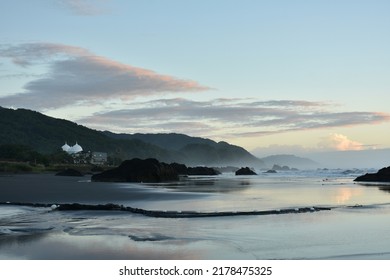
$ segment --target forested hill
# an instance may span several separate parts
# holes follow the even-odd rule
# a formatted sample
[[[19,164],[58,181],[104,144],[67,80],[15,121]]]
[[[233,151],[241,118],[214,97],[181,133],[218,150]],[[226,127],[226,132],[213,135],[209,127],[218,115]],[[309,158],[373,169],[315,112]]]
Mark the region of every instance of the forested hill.
[[[0,144],[18,144],[28,146],[41,153],[47,154],[57,151],[66,141],[69,145],[73,145],[77,142],[82,146],[85,151],[103,151],[108,153],[113,156],[123,159],[136,157],[143,158],[153,156],[169,161],[171,156],[167,151],[156,146],[148,144],[138,140],[118,140],[109,138],[100,131],[94,130],[67,120],[53,118],[34,111],[23,109],[14,110],[10,109],[0,108]]]
[[[193,137],[183,134],[172,133],[166,134],[161,133],[159,134],[144,134],[138,133],[132,134],[128,134],[120,133],[122,134],[113,133],[109,131],[104,131],[104,134],[110,137],[118,139],[137,139],[142,141],[148,143],[158,146],[165,149],[172,150],[179,150],[190,144],[202,144],[209,145],[214,147],[218,144],[214,141],[206,138],[197,137]]]
[[[94,130],[67,120],[53,118],[37,112],[25,109],[9,109],[0,107],[0,145],[9,144],[16,144],[28,146],[37,151],[46,154],[56,152],[66,142],[70,145],[74,145],[77,141],[85,151],[97,151],[106,152],[111,156],[122,160],[136,157],[141,158],[155,158],[161,161],[184,163],[188,165],[212,165],[219,166],[234,165],[238,166],[245,165],[256,167],[263,167],[264,163],[244,149],[224,142],[218,143],[208,139],[179,134],[118,134]]]
[[[262,168],[265,166],[263,162],[241,147],[224,142],[216,142],[207,138],[193,137],[187,135],[174,133],[164,134],[142,134],[138,133],[134,134],[116,134],[105,130],[104,134],[114,139],[139,140],[156,146],[165,150],[169,150],[171,153],[178,154],[186,164],[193,165],[213,165],[217,166],[226,165],[233,165],[240,166],[249,165],[255,167]]]

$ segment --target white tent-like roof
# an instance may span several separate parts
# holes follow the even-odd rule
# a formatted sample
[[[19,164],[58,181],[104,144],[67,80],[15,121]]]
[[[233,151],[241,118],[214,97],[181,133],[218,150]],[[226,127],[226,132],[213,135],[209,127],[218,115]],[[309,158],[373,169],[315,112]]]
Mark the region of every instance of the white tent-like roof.
[[[68,152],[71,147],[67,144],[67,142],[65,142],[65,144],[61,147],[63,151]]]
[[[84,150],[83,149],[76,141],[76,144],[72,146],[70,146],[66,143],[62,146],[62,150],[68,152],[66,153],[73,154],[78,153]]]

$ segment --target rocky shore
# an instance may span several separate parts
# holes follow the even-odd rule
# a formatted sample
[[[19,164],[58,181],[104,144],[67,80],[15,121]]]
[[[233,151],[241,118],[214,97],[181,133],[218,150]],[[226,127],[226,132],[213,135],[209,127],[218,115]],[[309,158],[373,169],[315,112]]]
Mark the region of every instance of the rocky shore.
[[[376,173],[367,173],[364,175],[358,177],[353,181],[374,182],[390,182],[390,166],[381,169]]]
[[[133,159],[124,161],[119,167],[115,168],[96,174],[91,177],[91,181],[108,182],[122,182],[155,183],[179,180],[179,175],[206,175],[211,176],[221,174],[213,168],[205,167],[187,167],[186,165],[177,163],[168,164],[152,158],[146,159],[141,159],[135,158]]]

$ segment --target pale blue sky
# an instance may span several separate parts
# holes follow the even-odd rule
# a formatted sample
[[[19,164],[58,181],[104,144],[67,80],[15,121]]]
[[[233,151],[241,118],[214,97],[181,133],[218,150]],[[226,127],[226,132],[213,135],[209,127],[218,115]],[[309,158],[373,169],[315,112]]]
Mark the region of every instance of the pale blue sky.
[[[58,117],[66,118],[96,128],[132,133],[137,132],[176,132],[228,141],[252,149],[271,145],[298,146],[307,149],[357,149],[390,147],[389,111],[390,97],[390,1],[369,0],[365,1],[282,1],[242,0],[238,1],[126,0],[0,0],[0,105],[7,107],[26,107]],[[154,71],[152,76],[143,70]]]

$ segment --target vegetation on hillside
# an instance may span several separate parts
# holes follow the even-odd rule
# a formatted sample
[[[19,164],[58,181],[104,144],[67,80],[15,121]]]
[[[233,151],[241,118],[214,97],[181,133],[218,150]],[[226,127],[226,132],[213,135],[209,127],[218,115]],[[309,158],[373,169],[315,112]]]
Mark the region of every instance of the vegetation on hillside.
[[[223,142],[218,143],[208,139],[180,134],[118,134],[94,130],[67,120],[53,118],[34,111],[23,109],[8,109],[0,107],[0,145],[17,145],[8,151],[14,156],[4,154],[4,159],[15,157],[23,161],[35,162],[43,164],[48,164],[61,161],[64,154],[60,152],[60,148],[66,141],[70,146],[78,142],[85,151],[106,152],[112,164],[116,165],[126,159],[138,158],[142,159],[153,158],[166,163],[178,162],[189,165],[207,165],[222,166],[238,164],[244,164],[259,167],[263,166],[263,162],[242,148]]]

